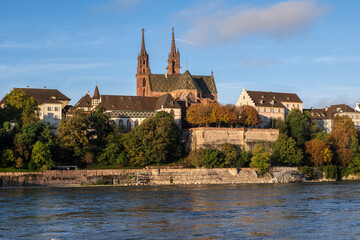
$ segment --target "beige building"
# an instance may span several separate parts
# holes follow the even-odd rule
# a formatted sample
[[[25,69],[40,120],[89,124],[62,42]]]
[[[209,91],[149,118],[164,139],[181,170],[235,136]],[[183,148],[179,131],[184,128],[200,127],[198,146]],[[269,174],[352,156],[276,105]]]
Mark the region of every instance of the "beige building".
[[[303,104],[301,100],[297,95],[298,94],[290,93],[267,92],[259,91],[249,91],[244,88],[236,104],[238,106],[249,105],[254,107],[258,110],[262,123],[258,126],[263,128],[268,126],[271,120],[279,118],[285,120],[286,116],[291,110],[295,108],[303,110]]]
[[[117,125],[129,130],[141,124],[145,119],[153,116],[160,111],[165,111],[169,113],[173,116],[176,123],[180,126],[181,124],[181,107],[173,98],[170,94],[164,94],[158,97],[135,96],[113,95],[101,95],[97,86],[96,87],[92,98],[89,92],[77,102],[72,110],[79,109],[86,111],[92,111],[99,105],[103,107],[109,115],[111,120]]]
[[[25,92],[25,94],[31,97],[35,98],[38,105],[39,113],[39,118],[44,122],[52,127],[57,128],[58,123],[60,122],[63,117],[63,109],[68,106],[71,99],[66,96],[57,89],[47,89],[46,87],[42,89],[32,88],[26,87],[28,88],[13,88],[15,89],[19,89]]]
[[[359,131],[360,129],[360,112],[359,112],[347,105],[343,104],[340,104],[336,105],[331,105],[330,107],[326,107],[323,109],[318,109],[312,108],[310,111],[310,116],[317,121],[318,127],[322,129],[325,133],[330,133],[332,129],[333,118],[337,115],[344,116],[344,115],[349,116],[353,121],[355,126]]]

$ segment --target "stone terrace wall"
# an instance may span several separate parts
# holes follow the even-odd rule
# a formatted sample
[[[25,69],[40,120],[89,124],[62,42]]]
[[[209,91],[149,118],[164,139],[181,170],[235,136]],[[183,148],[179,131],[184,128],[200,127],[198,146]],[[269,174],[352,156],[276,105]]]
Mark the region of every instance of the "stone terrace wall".
[[[158,185],[181,184],[221,184],[244,183],[271,183],[275,180],[269,175],[258,179],[256,172],[252,169],[246,168],[239,169],[235,168],[209,169],[158,169],[137,169],[115,170],[51,170],[43,172],[26,172],[0,173],[0,187],[36,186],[70,186],[89,185],[94,184],[99,185],[103,184],[124,185]]]
[[[183,131],[182,136],[182,141],[185,145],[186,152],[189,152],[193,149],[197,149],[211,147],[216,147],[224,143],[229,143],[240,147],[245,145],[246,150],[251,150],[252,146],[256,143],[260,142],[264,143],[268,143],[275,142],[278,137],[279,133],[278,129],[254,129],[234,128],[226,128],[204,127],[199,128],[194,128]]]

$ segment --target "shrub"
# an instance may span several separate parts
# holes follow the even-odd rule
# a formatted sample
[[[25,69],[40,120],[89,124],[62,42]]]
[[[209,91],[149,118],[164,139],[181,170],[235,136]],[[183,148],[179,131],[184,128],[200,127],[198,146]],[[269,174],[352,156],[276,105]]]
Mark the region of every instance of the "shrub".
[[[253,152],[253,156],[251,159],[250,167],[252,168],[256,168],[258,172],[259,176],[261,176],[265,174],[268,170],[271,165],[270,162],[270,152],[260,144],[257,144],[254,148]]]
[[[327,166],[323,166],[322,171],[325,172],[325,178],[328,179],[334,179],[338,180],[341,179],[341,175],[339,167],[335,165],[325,165]]]
[[[241,167],[245,167],[249,166],[250,160],[251,160],[250,153],[246,151],[244,147],[243,147],[239,153],[236,160],[233,162],[232,167],[241,168]]]
[[[208,168],[223,167],[225,163],[225,161],[223,155],[219,150],[211,148],[204,150],[203,155],[204,166]]]
[[[185,166],[192,167],[204,167],[203,150],[192,150],[185,159]]]
[[[298,167],[299,171],[307,178],[310,179],[314,179],[315,175],[316,175],[316,171],[315,168],[308,166],[304,166],[302,167]]]
[[[222,153],[224,157],[225,162],[225,166],[227,166],[227,167],[234,164],[236,161],[238,157],[238,155],[236,147],[234,145],[227,143],[225,143],[220,146],[220,148]]]

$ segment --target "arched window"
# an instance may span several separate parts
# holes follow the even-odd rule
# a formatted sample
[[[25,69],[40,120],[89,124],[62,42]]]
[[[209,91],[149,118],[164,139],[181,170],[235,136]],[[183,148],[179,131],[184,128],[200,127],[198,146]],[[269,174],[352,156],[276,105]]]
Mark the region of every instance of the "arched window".
[[[170,115],[174,117],[175,115],[173,108],[170,112]]]
[[[135,120],[135,127],[139,125],[139,121],[137,120]]]
[[[129,118],[127,121],[127,129],[131,129],[131,120]]]
[[[142,86],[145,86],[146,85],[146,81],[144,77],[143,79]]]
[[[145,64],[145,58],[143,61],[143,64]]]
[[[124,124],[122,119],[120,119],[119,122],[119,126],[122,127],[123,127]]]

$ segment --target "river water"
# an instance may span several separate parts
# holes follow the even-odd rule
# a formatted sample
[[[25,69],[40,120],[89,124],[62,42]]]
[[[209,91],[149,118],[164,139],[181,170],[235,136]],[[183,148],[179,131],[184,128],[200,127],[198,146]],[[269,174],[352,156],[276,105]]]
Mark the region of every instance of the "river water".
[[[0,239],[171,239],[335,239],[360,239],[360,182],[352,181],[350,182],[293,184],[260,184],[171,186],[111,187],[49,188],[0,188]]]

